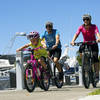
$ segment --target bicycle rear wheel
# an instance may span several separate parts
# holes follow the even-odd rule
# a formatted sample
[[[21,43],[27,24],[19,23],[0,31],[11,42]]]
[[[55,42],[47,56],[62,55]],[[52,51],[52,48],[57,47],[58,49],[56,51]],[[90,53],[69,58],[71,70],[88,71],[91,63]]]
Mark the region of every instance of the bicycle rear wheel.
[[[25,86],[27,90],[27,91],[31,92],[35,89],[36,83],[36,79],[34,74],[33,76],[33,68],[31,64],[27,64],[25,69],[24,76],[24,80]]]
[[[83,55],[82,58],[82,71],[83,83],[85,88],[88,89],[90,85],[90,73],[89,69],[90,65],[89,58],[85,55]]]

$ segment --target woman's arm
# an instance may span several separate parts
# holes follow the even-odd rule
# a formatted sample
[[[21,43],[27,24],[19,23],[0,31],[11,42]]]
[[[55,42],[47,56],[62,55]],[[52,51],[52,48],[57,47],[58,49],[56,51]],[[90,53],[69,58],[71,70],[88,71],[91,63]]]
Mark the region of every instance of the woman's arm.
[[[98,32],[96,35],[98,39],[95,41],[100,42],[100,34]]]
[[[79,34],[75,34],[70,44],[73,46],[74,46],[74,41],[77,39],[78,35]]]

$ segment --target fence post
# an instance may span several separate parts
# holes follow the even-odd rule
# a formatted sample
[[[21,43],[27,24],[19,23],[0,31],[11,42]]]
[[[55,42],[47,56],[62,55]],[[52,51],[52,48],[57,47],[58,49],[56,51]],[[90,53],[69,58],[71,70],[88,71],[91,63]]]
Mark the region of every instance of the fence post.
[[[17,90],[21,90],[24,89],[24,77],[23,70],[24,72],[23,67],[23,52],[22,51],[20,52],[16,52],[16,88]]]
[[[82,75],[82,66],[79,66],[79,86],[83,86]]]

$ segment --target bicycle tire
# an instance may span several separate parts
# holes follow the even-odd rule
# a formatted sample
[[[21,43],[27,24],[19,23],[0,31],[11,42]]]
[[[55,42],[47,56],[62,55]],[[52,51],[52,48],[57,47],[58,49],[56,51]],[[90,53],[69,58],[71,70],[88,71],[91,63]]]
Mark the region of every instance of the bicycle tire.
[[[96,77],[96,74],[95,69],[92,68],[95,66],[92,66],[91,73],[91,80],[93,88],[96,88],[97,82],[95,81]]]
[[[41,79],[42,89],[44,89],[45,91],[49,91],[48,90],[50,86],[50,74],[49,76],[45,70],[43,70],[41,74],[42,79],[41,77],[42,81]]]
[[[26,64],[24,74],[24,83],[26,88],[28,92],[33,92],[33,90],[35,89],[36,83],[36,79],[34,75],[33,77],[33,72],[33,68],[31,64]],[[30,72],[28,71],[32,71],[31,73],[32,75],[29,76]],[[31,87],[31,85],[32,85],[32,86]]]
[[[82,56],[82,73],[83,83],[85,88],[88,89],[90,85],[90,75],[89,68],[90,64],[89,59],[85,54],[83,55]]]

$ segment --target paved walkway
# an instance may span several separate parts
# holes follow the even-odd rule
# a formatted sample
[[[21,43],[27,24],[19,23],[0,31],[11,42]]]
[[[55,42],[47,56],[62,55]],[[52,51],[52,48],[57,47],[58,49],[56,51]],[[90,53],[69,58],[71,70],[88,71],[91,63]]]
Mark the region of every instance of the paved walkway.
[[[83,98],[79,99],[80,100],[100,100],[100,95],[95,95],[93,96],[87,96]]]
[[[46,92],[40,89],[41,88],[36,88],[34,92],[30,93],[29,93],[25,90],[19,90],[21,91],[15,90],[6,90],[0,91],[0,100],[79,100],[79,98],[84,98],[82,97],[87,96],[87,94],[95,90],[95,88],[94,90],[91,86],[90,89],[85,89],[84,87],[74,86],[63,86],[63,88],[59,89],[58,89],[55,87],[50,87],[49,91],[46,91]],[[98,88],[100,88],[99,86]]]

